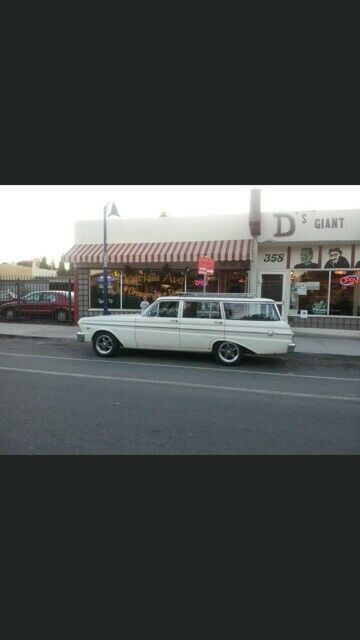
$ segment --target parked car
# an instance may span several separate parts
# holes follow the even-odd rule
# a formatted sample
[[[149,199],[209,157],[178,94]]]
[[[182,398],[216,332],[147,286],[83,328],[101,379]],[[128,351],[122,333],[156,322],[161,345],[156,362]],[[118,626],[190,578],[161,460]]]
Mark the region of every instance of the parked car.
[[[16,300],[17,298],[16,294],[13,292],[9,290],[0,290],[0,304],[7,301]]]
[[[0,306],[0,316],[8,320],[13,320],[19,317],[30,319],[54,319],[60,322],[66,322],[69,318],[69,295],[67,291],[33,291],[20,298],[21,301],[13,300]],[[74,305],[74,295],[71,291],[71,314],[73,319]]]
[[[147,308],[143,314],[131,316],[127,315],[101,315],[93,317],[83,317],[78,322],[80,330],[77,334],[78,342],[91,342],[95,353],[101,357],[109,357],[115,355],[121,347],[128,348],[212,353],[220,364],[230,366],[240,363],[245,354],[286,354],[294,351],[293,333],[289,325],[282,320],[276,304],[273,300],[255,297],[248,294],[212,294],[199,296],[188,294],[178,296],[160,297]]]

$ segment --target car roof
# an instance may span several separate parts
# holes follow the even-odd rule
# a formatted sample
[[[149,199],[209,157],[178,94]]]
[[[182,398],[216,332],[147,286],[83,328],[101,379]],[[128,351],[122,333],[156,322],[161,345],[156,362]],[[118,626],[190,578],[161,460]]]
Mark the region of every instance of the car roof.
[[[50,289],[43,290],[39,290],[35,289],[27,293],[29,294],[36,293],[53,293],[68,294],[68,291],[64,290],[48,290]],[[75,292],[71,291],[72,294]]]
[[[161,296],[156,299],[156,302],[160,300],[171,301],[177,301],[181,300],[192,301],[214,301],[237,302],[235,303],[242,302],[246,303],[249,302],[269,302],[274,303],[275,301],[273,299],[257,297],[253,296],[245,297],[223,294],[215,294],[213,295],[209,294],[201,295],[183,294],[179,296]]]

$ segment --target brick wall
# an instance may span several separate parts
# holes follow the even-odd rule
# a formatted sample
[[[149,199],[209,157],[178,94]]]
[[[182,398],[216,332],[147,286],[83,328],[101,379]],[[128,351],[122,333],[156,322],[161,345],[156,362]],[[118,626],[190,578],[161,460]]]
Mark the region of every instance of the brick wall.
[[[288,316],[288,322],[290,326],[301,328],[324,328],[328,329],[351,330],[360,330],[360,318],[345,318],[317,316],[315,317],[301,318],[298,316]]]

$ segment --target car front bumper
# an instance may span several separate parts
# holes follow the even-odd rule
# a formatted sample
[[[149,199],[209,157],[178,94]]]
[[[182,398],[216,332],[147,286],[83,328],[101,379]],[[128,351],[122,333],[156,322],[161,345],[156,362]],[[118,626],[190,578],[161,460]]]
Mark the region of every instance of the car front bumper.
[[[293,353],[295,349],[296,345],[294,342],[292,342],[288,344],[288,353]]]
[[[82,332],[77,332],[76,337],[77,335],[77,341],[80,342],[85,342],[85,334]]]

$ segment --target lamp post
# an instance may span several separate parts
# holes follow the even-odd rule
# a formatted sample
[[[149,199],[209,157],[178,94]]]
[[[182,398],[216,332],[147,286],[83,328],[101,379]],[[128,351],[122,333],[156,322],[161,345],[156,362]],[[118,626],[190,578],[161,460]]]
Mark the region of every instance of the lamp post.
[[[107,217],[113,216],[120,217],[117,209],[115,203],[107,203],[104,207],[103,237],[103,315],[109,315],[108,306],[108,266],[107,243],[106,223]],[[111,208],[107,215],[107,211],[110,204]]]

